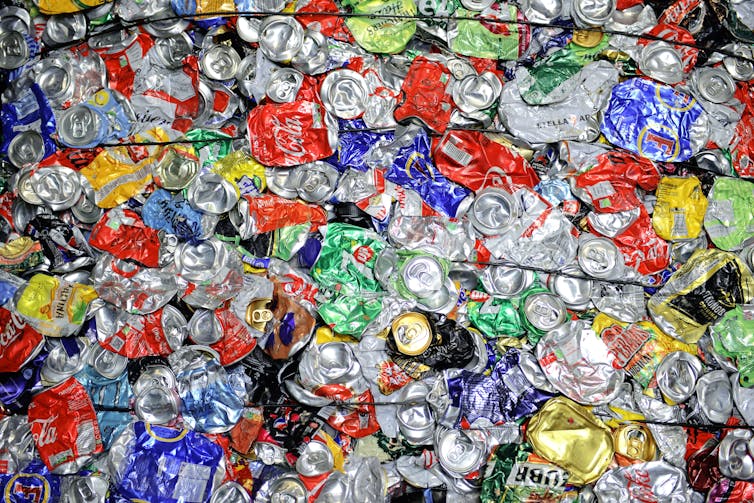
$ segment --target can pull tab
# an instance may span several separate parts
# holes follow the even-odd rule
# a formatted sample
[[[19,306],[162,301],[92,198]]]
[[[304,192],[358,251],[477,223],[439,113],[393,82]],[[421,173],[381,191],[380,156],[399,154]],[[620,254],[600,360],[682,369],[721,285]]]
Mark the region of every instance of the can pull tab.
[[[512,185],[512,180],[506,172],[501,168],[497,166],[493,166],[486,172],[482,184],[482,188],[490,186],[495,187],[506,187]]]

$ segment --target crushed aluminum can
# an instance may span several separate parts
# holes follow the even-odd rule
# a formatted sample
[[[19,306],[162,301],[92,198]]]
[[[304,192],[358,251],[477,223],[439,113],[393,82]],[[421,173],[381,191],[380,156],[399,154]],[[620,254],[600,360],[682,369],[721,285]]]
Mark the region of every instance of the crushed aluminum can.
[[[38,198],[53,211],[62,211],[70,208],[77,203],[82,193],[81,177],[73,170],[68,168],[51,166],[52,167],[37,168],[32,174],[29,181]]]
[[[486,266],[481,277],[481,281],[484,288],[489,294],[496,297],[509,298],[517,297],[520,293],[526,290],[534,283],[535,275],[533,271],[517,267],[513,264],[508,265],[498,264]]]
[[[195,344],[209,346],[221,340],[224,336],[221,325],[215,316],[215,312],[207,309],[197,309],[194,313],[189,321],[188,326],[189,336]]]
[[[639,424],[627,424],[619,426],[613,430],[613,444],[616,452],[633,459],[641,460],[647,462],[655,460],[657,452],[657,448],[650,431],[646,426]]]
[[[537,358],[546,377],[556,389],[576,402],[594,405],[608,403],[620,393],[620,387],[624,377],[623,371],[614,368],[612,364],[614,358],[605,344],[590,327],[587,321],[579,320],[569,321],[542,337],[536,347]]]
[[[45,148],[43,136],[35,131],[25,131],[13,137],[8,146],[7,156],[9,161],[15,166],[19,168],[28,168],[40,162],[43,158],[45,154]]]
[[[486,436],[478,430],[463,430],[449,429],[441,426],[436,429],[434,437],[435,448],[439,463],[453,477],[469,477],[478,472],[484,463],[487,450]]]
[[[237,482],[229,481],[224,483],[213,492],[209,503],[251,503],[251,498],[246,489]]]
[[[301,48],[293,58],[291,63],[293,67],[299,71],[308,75],[316,75],[324,73],[328,67],[328,63],[329,51],[326,37],[318,31],[307,29],[303,35],[303,39]]]
[[[469,218],[474,228],[484,235],[497,235],[503,233],[513,222],[519,215],[520,211],[518,201],[508,192],[499,188],[487,188],[478,192],[471,206],[469,213]]]
[[[582,271],[591,277],[605,280],[614,280],[625,277],[626,270],[622,254],[616,245],[610,239],[597,237],[592,239],[586,239],[587,235],[582,234],[578,251],[578,262]]]
[[[645,74],[654,79],[667,84],[676,84],[684,79],[684,63],[682,54],[671,45],[665,42],[659,41],[653,41],[642,47],[639,63],[639,69]]]
[[[523,306],[523,311],[524,315],[530,324],[537,329],[543,331],[547,331],[556,330],[566,322],[568,316],[565,304],[560,297],[549,292],[541,292],[526,296]]]
[[[400,352],[407,355],[418,355],[424,352],[428,348],[432,341],[433,335],[431,327],[427,319],[422,313],[410,312],[398,316],[393,319],[391,326],[391,332],[397,347]]]
[[[493,72],[485,72],[479,75],[468,75],[454,85],[452,93],[453,99],[457,107],[464,113],[471,113],[486,110],[490,108],[496,103],[503,88],[499,78]]]
[[[368,93],[366,81],[362,75],[352,70],[345,69],[331,71],[323,81],[320,90],[320,97],[326,109],[335,116],[342,119],[356,119],[365,112]]]
[[[703,375],[697,380],[696,387],[696,396],[699,404],[705,417],[714,423],[721,424],[725,424],[731,416],[734,406],[730,381],[726,372],[722,370],[714,370]]]
[[[60,383],[83,369],[87,362],[89,347],[81,338],[73,338],[73,348],[70,344],[54,343],[51,340],[52,347],[42,367],[41,373],[42,381],[48,385],[55,385]]]
[[[236,50],[227,45],[222,45],[218,44],[212,46],[204,52],[200,60],[200,67],[204,75],[213,80],[222,81],[227,81],[234,78],[240,64],[241,59]]]
[[[322,475],[333,471],[334,461],[333,455],[329,447],[323,442],[316,440],[312,440],[306,444],[303,450],[296,461],[295,466],[297,472],[304,477],[314,477]]]
[[[729,102],[734,96],[736,89],[736,84],[730,74],[720,68],[704,67],[693,72],[691,77],[692,83],[702,97],[710,102],[719,104]]]
[[[338,181],[340,174],[337,169],[327,162],[319,161],[305,164],[295,168],[295,175],[296,190],[299,197],[306,202],[322,204],[330,200],[334,193],[338,185]]]
[[[426,400],[430,390],[428,386],[421,381],[414,381],[402,388],[399,401],[403,402],[398,408],[396,415],[399,430],[409,443],[413,445],[424,445],[431,442],[436,428],[434,416]]]
[[[682,403],[689,399],[696,390],[696,384],[699,377],[702,373],[703,367],[701,361],[695,356],[684,351],[676,351],[665,356],[656,371],[656,377],[658,385],[663,396],[666,401],[671,404]]]
[[[637,503],[645,501],[691,501],[692,491],[688,484],[684,471],[664,461],[650,461],[652,462],[634,464],[609,470],[598,480],[594,487],[594,492],[601,503]]]
[[[285,62],[289,61],[298,53],[302,46],[304,30],[300,23],[294,17],[274,16],[269,16],[264,19],[259,29],[259,47],[263,54],[272,61],[277,62]]]
[[[12,30],[0,32],[0,69],[7,70],[12,70],[20,67],[26,63],[30,55],[29,47],[23,34],[17,31]]]
[[[143,390],[136,396],[134,404],[134,411],[138,419],[153,424],[167,424],[177,418],[181,408],[181,401],[176,390],[158,385],[152,385]]]
[[[551,274],[547,276],[547,287],[562,300],[568,309],[575,310],[586,310],[592,303],[591,297],[594,286],[592,280],[583,277],[580,270],[576,266],[568,267],[568,266],[561,270],[565,274]]]
[[[186,197],[192,207],[205,213],[216,215],[222,214],[227,212],[235,206],[239,199],[239,191],[235,186],[219,174],[213,173],[205,173],[199,175],[193,182],[189,188]]]
[[[616,9],[616,4],[615,0],[574,0],[571,11],[574,20],[577,25],[582,28],[586,28],[595,26],[598,27],[603,26],[613,15]]]
[[[303,73],[290,68],[279,68],[270,76],[265,89],[265,94],[273,101],[279,103],[294,102],[304,80]]]
[[[84,39],[87,31],[87,19],[85,15],[81,13],[72,13],[74,14],[51,16],[48,19],[42,37],[42,41],[48,46],[57,46]]]
[[[569,471],[569,483],[582,485],[596,481],[608,468],[613,458],[614,452],[610,430],[605,424],[594,416],[590,410],[563,397],[557,397],[550,400],[530,419],[527,429],[527,437],[536,454]]]
[[[194,154],[193,149],[189,149],[180,145],[170,145],[163,151],[153,169],[153,178],[155,183],[160,187],[169,190],[182,190],[192,183],[199,171],[199,158]]]
[[[106,349],[98,344],[92,344],[89,350],[88,359],[87,363],[97,371],[101,375],[109,379],[115,379],[122,375],[128,364],[128,358],[110,351]]]
[[[750,430],[736,429],[728,432],[718,446],[718,458],[720,471],[723,475],[732,479],[741,480],[754,480],[754,460],[751,449],[753,435]]]

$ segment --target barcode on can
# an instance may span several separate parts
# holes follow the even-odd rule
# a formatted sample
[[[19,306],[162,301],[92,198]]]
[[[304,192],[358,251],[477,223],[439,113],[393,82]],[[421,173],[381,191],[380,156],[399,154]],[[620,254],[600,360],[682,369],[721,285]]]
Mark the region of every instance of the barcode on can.
[[[452,138],[450,138],[441,149],[443,153],[444,153],[454,161],[461,165],[466,166],[470,163],[472,159],[472,155],[465,151],[459,148],[452,142]]]

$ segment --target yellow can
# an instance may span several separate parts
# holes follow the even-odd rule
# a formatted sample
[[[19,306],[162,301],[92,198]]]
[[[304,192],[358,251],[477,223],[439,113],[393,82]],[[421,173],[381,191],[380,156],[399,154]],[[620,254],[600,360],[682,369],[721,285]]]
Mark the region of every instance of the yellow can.
[[[695,177],[662,177],[656,191],[657,201],[655,205],[652,220],[653,227],[658,236],[666,240],[692,239],[698,237],[701,232],[708,203],[707,199],[703,193],[699,179]]]
[[[588,484],[598,479],[608,468],[613,458],[614,452],[613,441],[610,429],[605,424],[592,414],[589,408],[580,405],[564,397],[557,397],[548,401],[540,411],[529,420],[527,431],[527,437],[536,454],[570,472],[568,482],[577,485]]]

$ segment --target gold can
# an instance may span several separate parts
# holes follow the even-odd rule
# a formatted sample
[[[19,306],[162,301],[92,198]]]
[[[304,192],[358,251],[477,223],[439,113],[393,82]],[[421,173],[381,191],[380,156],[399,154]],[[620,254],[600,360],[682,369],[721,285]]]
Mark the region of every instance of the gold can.
[[[273,312],[267,307],[272,300],[271,298],[253,298],[247,306],[245,318],[246,323],[255,329],[261,332],[265,332],[267,324],[273,317]]]
[[[574,30],[572,39],[573,43],[585,48],[593,48],[597,46],[601,43],[604,34],[600,31],[595,29],[590,29],[588,30]]]
[[[530,419],[527,429],[527,437],[536,454],[569,472],[569,483],[576,485],[588,484],[597,480],[608,469],[614,454],[613,440],[609,428],[586,408],[564,397],[557,397],[548,401],[538,413]]]
[[[393,320],[391,328],[393,338],[398,349],[402,353],[406,355],[413,356],[421,354],[430,346],[433,336],[429,322],[424,314],[413,312],[409,312],[398,316]]]
[[[641,424],[632,423],[619,426],[613,430],[613,443],[615,452],[630,458],[645,461],[651,461],[655,459],[656,453],[656,446],[653,437],[647,427]]]

